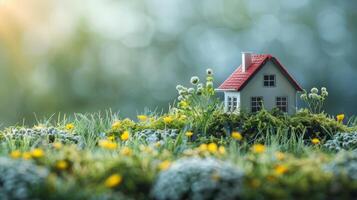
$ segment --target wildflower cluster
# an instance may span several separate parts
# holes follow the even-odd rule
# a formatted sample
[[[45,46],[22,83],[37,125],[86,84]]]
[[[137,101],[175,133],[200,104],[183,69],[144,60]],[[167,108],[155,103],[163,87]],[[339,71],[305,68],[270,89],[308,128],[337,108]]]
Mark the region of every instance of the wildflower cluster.
[[[215,92],[214,93],[213,82],[213,72],[211,69],[207,69],[206,74],[206,84],[200,83],[200,79],[196,76],[191,77],[190,83],[194,86],[189,88],[188,88],[181,85],[177,85],[176,89],[177,89],[179,95],[178,98],[179,102],[178,103],[179,108],[184,109],[191,109],[199,104],[200,99],[199,98],[200,96],[209,97],[213,96]]]
[[[223,156],[226,154],[226,150],[224,146],[219,146],[215,143],[211,142],[213,143],[207,143],[209,144],[204,143],[193,149],[187,149],[182,153],[187,156],[196,156],[207,157],[212,155],[219,156]]]
[[[304,93],[300,96],[301,100],[302,100],[307,104],[308,108],[311,113],[319,113],[323,112],[323,108],[325,101],[328,96],[328,93],[326,88],[324,87],[321,88],[321,92],[319,95],[319,90],[315,87],[311,89],[310,93],[307,93],[304,89]]]
[[[120,141],[125,141],[129,140],[130,136],[130,132],[129,130],[135,129],[136,125],[136,123],[128,118],[127,118],[123,120],[117,120],[113,122],[111,128],[108,133],[107,135],[109,140],[114,141],[117,139],[122,140]]]
[[[220,106],[219,100],[215,97],[214,98],[215,92],[213,85],[213,72],[211,69],[207,69],[206,74],[206,82],[200,82],[200,80],[197,76],[193,76],[190,81],[193,86],[188,88],[181,85],[177,85],[178,97],[178,103],[177,105],[179,113],[183,114],[189,118],[192,122],[193,130],[199,133],[206,134],[206,129],[209,122],[212,118],[214,112],[219,110]]]
[[[20,150],[15,150],[9,153],[10,157],[14,159],[19,159],[21,158],[25,160],[34,159],[38,159],[44,157],[45,153],[41,148],[36,148],[30,151],[21,152]]]

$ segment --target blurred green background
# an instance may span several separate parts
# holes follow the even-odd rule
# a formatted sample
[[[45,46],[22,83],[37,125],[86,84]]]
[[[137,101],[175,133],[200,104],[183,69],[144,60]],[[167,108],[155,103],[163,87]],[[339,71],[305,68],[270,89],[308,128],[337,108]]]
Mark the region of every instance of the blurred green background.
[[[165,110],[176,96],[175,86],[179,83],[188,83],[192,75],[204,75],[206,68],[211,67],[215,72],[217,84],[221,83],[241,62],[241,51],[252,51],[256,53],[269,53],[279,58],[305,89],[314,86],[326,86],[330,94],[327,104],[327,111],[332,114],[343,113],[350,115],[357,113],[357,66],[357,1],[307,0],[222,0],[216,1],[194,0],[85,0],[0,0],[0,122],[2,126],[18,123],[32,123],[36,117],[50,116],[54,113],[93,112],[110,108],[114,111],[120,111],[123,116],[133,116],[144,111],[145,107],[152,109]]]

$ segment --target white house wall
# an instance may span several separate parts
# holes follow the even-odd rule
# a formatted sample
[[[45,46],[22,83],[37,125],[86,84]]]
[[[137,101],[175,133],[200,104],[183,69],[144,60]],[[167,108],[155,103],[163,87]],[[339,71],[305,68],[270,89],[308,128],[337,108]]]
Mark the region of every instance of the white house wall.
[[[243,109],[250,111],[251,109],[251,97],[258,96],[262,96],[264,103],[264,107],[269,110],[270,110],[276,107],[276,97],[280,96],[284,97],[288,97],[288,113],[292,114],[296,112],[296,91],[295,89],[288,80],[281,72],[278,68],[272,61],[268,61],[262,68],[247,84],[241,91],[241,105]],[[264,75],[269,75],[273,73],[276,77],[276,87],[264,87]]]

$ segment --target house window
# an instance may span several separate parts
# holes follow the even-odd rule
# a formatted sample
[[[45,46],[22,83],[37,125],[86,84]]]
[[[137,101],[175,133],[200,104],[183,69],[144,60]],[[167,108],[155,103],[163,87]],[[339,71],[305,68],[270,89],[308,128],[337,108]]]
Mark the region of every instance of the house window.
[[[276,79],[275,75],[264,75],[264,86],[267,87],[275,87],[276,83]]]
[[[252,112],[256,112],[261,110],[263,106],[263,97],[252,97],[251,100],[251,110]]]
[[[228,100],[227,105],[227,110],[231,112],[235,111],[237,108],[237,99],[238,101],[237,97],[228,97],[227,102]]]
[[[279,110],[283,112],[287,112],[288,110],[288,102],[287,97],[276,97],[276,106]]]

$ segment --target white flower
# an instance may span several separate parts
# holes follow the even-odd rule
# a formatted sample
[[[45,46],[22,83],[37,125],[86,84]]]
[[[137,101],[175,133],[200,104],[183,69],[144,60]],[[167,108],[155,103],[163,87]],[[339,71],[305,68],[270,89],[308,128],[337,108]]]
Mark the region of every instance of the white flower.
[[[318,89],[315,87],[314,86],[311,90],[311,93],[317,94],[318,93]]]
[[[179,97],[178,95],[178,100],[181,101],[185,98],[184,97],[180,95]]]
[[[179,95],[184,95],[186,92],[183,90],[179,90],[178,94],[179,92]]]
[[[323,92],[327,92],[327,91],[326,87],[322,87],[321,90]]]
[[[200,79],[196,76],[195,76],[191,77],[191,78],[190,82],[194,85],[198,84],[199,80]]]
[[[209,68],[206,70],[207,75],[213,75],[213,70]]]
[[[323,96],[328,96],[328,92],[326,91],[322,91],[321,94]]]
[[[198,88],[196,93],[197,95],[201,95],[202,93],[203,88]]]
[[[300,97],[302,100],[306,100],[307,98],[307,94],[305,93],[300,96]]]
[[[189,88],[188,91],[188,93],[193,94],[195,91],[195,89],[193,88]]]
[[[309,97],[313,99],[318,99],[321,97],[319,95],[314,93],[310,93]],[[310,95],[311,95],[311,96],[310,97]]]
[[[203,88],[203,84],[201,83],[200,82],[197,86],[197,88]]]
[[[176,88],[176,90],[180,91],[181,90],[184,88],[182,85],[177,85]]]

